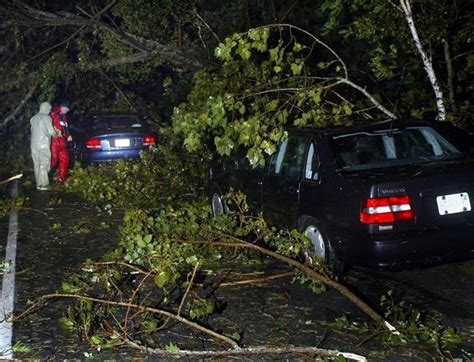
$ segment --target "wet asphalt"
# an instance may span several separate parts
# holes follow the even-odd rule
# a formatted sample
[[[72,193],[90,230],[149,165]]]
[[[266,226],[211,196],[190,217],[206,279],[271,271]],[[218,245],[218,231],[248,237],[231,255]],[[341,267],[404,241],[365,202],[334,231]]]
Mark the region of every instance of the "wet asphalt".
[[[333,289],[321,295],[315,295],[287,278],[261,285],[220,288],[212,293],[222,310],[209,322],[212,327],[230,334],[237,332],[242,336],[241,343],[246,346],[313,346],[362,354],[371,360],[422,361],[437,358],[433,351],[424,351],[417,348],[383,345],[374,338],[364,343],[364,337],[332,330],[329,324],[344,313],[349,313],[355,321],[368,322],[367,318],[351,303]],[[96,260],[116,246],[116,231],[121,222],[121,215],[118,211],[108,214],[85,202],[78,196],[57,191],[43,192],[33,191],[31,186],[20,187],[20,194],[29,198],[28,208],[20,210],[19,219],[15,307],[17,312],[24,310],[30,301],[41,295],[56,292],[66,273],[77,270],[86,259]],[[353,268],[346,276],[348,285],[373,306],[377,306],[381,295],[390,290],[422,309],[438,312],[443,324],[455,327],[463,339],[463,343],[451,351],[453,357],[467,360],[474,352],[474,260],[422,269],[398,272],[379,272]],[[77,336],[68,334],[59,327],[58,318],[65,313],[68,303],[61,301],[50,304],[36,313],[14,324],[14,343],[28,346],[29,352],[15,353],[16,358],[67,359],[130,359],[147,357],[132,350],[97,351]],[[211,341],[177,325],[168,331],[162,342],[174,341],[181,349],[204,348],[211,346]],[[263,276],[286,271],[285,266],[266,260],[258,276]],[[4,252],[8,227],[8,217],[0,218],[1,251]],[[305,360],[303,356],[284,356],[257,356],[246,359],[271,360]],[[246,273],[242,268],[237,267],[236,272]]]

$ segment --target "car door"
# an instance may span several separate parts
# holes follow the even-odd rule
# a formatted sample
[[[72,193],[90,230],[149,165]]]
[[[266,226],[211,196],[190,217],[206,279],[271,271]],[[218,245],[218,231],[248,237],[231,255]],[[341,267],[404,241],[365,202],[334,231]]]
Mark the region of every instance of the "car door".
[[[235,163],[235,169],[233,173],[235,177],[235,179],[231,185],[235,190],[239,190],[245,194],[247,198],[247,202],[251,210],[255,212],[261,212],[262,191],[262,187],[264,175],[264,166],[259,166],[253,167],[245,156],[243,157]]]
[[[277,153],[273,155],[270,161],[268,172],[265,176],[263,184],[262,198],[263,212],[265,217],[271,224],[283,227],[295,227],[298,210],[300,187],[306,160],[307,147],[309,142],[309,137],[305,135],[291,135],[281,145]]]

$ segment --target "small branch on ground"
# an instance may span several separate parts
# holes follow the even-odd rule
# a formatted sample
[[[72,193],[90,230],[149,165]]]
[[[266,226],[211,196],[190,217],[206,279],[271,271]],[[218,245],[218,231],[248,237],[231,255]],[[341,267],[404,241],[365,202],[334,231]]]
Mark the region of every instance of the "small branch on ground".
[[[23,173],[19,174],[18,174],[7,179],[2,181],[0,181],[0,185],[8,183],[14,180],[16,180],[22,178],[23,174]]]
[[[142,312],[147,312],[160,315],[177,321],[189,327],[211,336],[229,345],[236,350],[240,349],[239,345],[233,339],[209,329],[195,322],[189,320],[174,313],[161,309],[137,304],[103,299],[84,295],[55,293],[56,294],[48,294],[40,297],[28,308],[17,316],[13,316],[9,318],[10,323],[16,321],[36,311],[44,302],[48,300],[61,298],[62,299],[73,299],[77,300],[88,301],[105,305],[135,309]]]
[[[241,348],[237,350],[213,351],[202,351],[182,350],[171,353],[167,350],[151,348],[142,346],[132,341],[126,341],[127,344],[139,350],[155,356],[166,356],[187,357],[205,357],[220,358],[236,356],[247,356],[279,354],[309,354],[321,357],[336,357],[341,356],[349,360],[360,361],[367,361],[366,357],[352,353],[336,351],[337,350],[328,350],[315,347],[294,347],[290,346],[281,348],[277,347],[253,347]]]

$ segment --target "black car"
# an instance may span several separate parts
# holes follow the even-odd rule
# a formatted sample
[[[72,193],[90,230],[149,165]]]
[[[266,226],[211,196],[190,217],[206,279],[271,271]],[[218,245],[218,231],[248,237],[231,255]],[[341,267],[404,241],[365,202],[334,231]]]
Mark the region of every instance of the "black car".
[[[140,159],[140,152],[146,150],[156,142],[157,138],[155,134],[151,132],[143,116],[129,113],[95,113],[87,116],[81,119],[79,123],[73,125],[71,132],[73,136],[73,154],[76,159],[86,164],[113,161],[121,159]]]
[[[220,197],[231,188],[244,192],[254,210],[261,211],[270,224],[281,227],[297,228],[311,239],[314,254],[335,270],[341,270],[344,264],[365,266],[378,269],[405,268],[416,265],[436,263],[458,256],[471,256],[474,249],[474,213],[472,209],[474,194],[474,163],[468,152],[468,145],[457,146],[452,135],[445,136],[428,122],[382,122],[377,124],[363,125],[334,129],[310,129],[290,130],[289,135],[277,152],[270,157],[263,168],[251,168],[247,161],[229,162],[211,171],[210,188],[211,203],[215,215],[228,210]]]

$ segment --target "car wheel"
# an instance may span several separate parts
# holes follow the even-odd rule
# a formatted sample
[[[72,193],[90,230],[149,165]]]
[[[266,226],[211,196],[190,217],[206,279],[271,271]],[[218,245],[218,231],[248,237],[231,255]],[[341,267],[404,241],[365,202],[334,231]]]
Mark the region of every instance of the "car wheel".
[[[306,218],[302,224],[301,230],[303,231],[304,235],[308,237],[311,243],[311,248],[310,252],[312,256],[319,257],[329,269],[336,274],[340,274],[344,272],[345,268],[345,264],[339,260],[329,239],[322,228],[314,218]]]
[[[219,217],[219,216],[229,212],[229,210],[226,203],[222,200],[221,194],[216,189],[215,191],[211,193],[211,204],[212,212],[214,217]]]
[[[307,227],[304,233],[310,240],[311,244],[311,250],[313,255],[322,259],[322,260],[326,260],[326,242],[319,229],[312,225]]]

